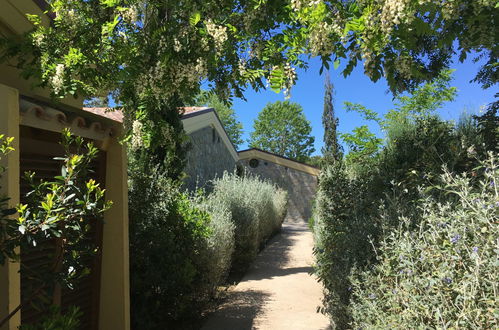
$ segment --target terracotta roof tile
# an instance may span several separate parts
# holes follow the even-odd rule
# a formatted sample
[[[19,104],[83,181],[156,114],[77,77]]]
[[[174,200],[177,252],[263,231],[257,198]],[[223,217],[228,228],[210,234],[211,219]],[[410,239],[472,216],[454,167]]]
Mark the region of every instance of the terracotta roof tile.
[[[112,110],[112,108],[98,107],[83,107],[83,110],[112,120],[118,122],[123,123],[123,115],[121,110]],[[191,114],[202,111],[211,109],[207,107],[180,107],[179,110],[183,110],[183,115]]]
[[[119,110],[114,110],[113,112],[112,108],[98,107],[83,107],[83,110],[112,120],[118,122],[122,123],[123,121],[123,113]]]
[[[184,111],[183,115],[193,113],[200,111],[206,110],[210,108],[207,107],[180,107],[179,109]]]

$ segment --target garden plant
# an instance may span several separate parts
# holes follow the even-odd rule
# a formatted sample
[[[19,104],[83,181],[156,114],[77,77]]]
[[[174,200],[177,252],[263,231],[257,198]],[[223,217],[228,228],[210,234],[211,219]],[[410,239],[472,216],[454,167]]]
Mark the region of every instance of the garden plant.
[[[497,327],[498,313],[492,306],[497,304],[496,285],[490,274],[497,274],[497,250],[493,250],[497,237],[497,138],[498,132],[497,109],[493,103],[482,116],[465,116],[457,123],[442,120],[435,112],[445,99],[439,96],[443,93],[452,98],[455,92],[449,86],[445,73],[441,80],[421,87],[411,96],[401,98],[400,109],[389,112],[381,122],[386,138],[377,142],[373,152],[363,152],[369,149],[356,132],[347,136],[356,138],[348,141],[360,147],[349,149],[353,154],[340,161],[327,164],[321,173],[313,221],[315,239],[316,273],[324,288],[324,303],[320,310],[330,316],[333,325],[338,329],[357,328],[403,327],[416,328],[436,327],[451,328]],[[354,105],[367,117],[377,116],[376,112]]]
[[[64,156],[56,159],[61,161],[61,175],[56,177],[51,181],[35,181],[35,173],[26,173],[26,177],[32,189],[27,195],[26,202],[17,206],[16,210],[3,209],[0,230],[0,247],[1,255],[0,264],[12,261],[20,262],[22,271],[29,273],[30,285],[24,289],[28,290],[21,304],[0,320],[0,326],[25,306],[29,304],[47,312],[52,297],[57,287],[73,289],[80,279],[90,273],[89,257],[95,256],[100,248],[87,239],[92,226],[102,221],[104,212],[111,207],[112,202],[104,199],[105,190],[91,177],[90,164],[97,155],[98,149],[91,143],[87,143],[80,137],[75,137],[66,129],[62,135],[62,145],[65,151]],[[26,267],[20,256],[20,249],[35,249],[38,245],[55,243],[55,248],[50,256],[50,262],[33,269]],[[68,324],[78,324],[78,310],[72,310],[67,319]],[[11,139],[7,138],[3,140],[1,152],[5,153],[12,150],[10,146]],[[48,324],[54,323],[58,313],[53,311],[54,318],[47,319]]]

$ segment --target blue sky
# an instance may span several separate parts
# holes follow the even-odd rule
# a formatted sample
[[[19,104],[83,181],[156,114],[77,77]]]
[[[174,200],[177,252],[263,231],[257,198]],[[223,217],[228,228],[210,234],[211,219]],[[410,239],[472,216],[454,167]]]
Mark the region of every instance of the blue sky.
[[[358,126],[365,124],[357,114],[344,112],[343,102],[347,101],[359,103],[382,114],[393,107],[393,95],[387,92],[388,88],[385,80],[381,79],[376,83],[371,82],[363,73],[361,66],[357,67],[348,78],[343,78],[340,67],[329,72],[336,91],[334,102],[337,116],[340,121],[339,132],[348,132]],[[312,134],[315,138],[315,154],[320,154],[320,150],[323,144],[323,131],[321,119],[323,108],[324,84],[324,76],[319,75],[320,63],[319,59],[313,59],[307,71],[297,69],[298,79],[296,86],[292,89],[290,101],[298,103],[303,107],[305,115],[312,125]],[[444,119],[457,119],[465,111],[474,113],[479,111],[480,107],[493,101],[497,89],[491,88],[484,90],[477,83],[469,83],[478,70],[480,62],[476,64],[469,60],[463,63],[457,63],[452,67],[456,70],[451,85],[458,88],[458,95],[455,101],[446,104],[439,112]],[[239,120],[243,123],[244,130],[243,140],[247,140],[252,129],[254,119],[267,103],[285,99],[283,93],[277,94],[270,90],[257,93],[249,89],[245,94],[247,101],[235,99],[233,103],[233,107]],[[371,124],[371,130],[381,136],[381,134],[376,126]],[[247,142],[240,147],[241,150],[247,148]]]

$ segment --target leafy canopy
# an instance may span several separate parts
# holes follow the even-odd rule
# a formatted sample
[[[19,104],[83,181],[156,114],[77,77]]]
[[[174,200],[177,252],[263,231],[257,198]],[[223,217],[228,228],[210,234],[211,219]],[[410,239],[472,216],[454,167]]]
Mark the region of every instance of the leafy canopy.
[[[310,135],[312,129],[310,123],[305,116],[302,108],[299,104],[286,101],[278,101],[274,103],[268,103],[260,113],[254,123],[254,130],[251,134],[249,142],[250,146],[274,153],[300,161],[306,161],[315,150],[314,145],[314,137]]]
[[[488,88],[497,82],[498,45],[493,27],[498,15],[497,0],[472,1],[408,0],[332,0],[328,1],[292,0],[263,1],[259,0],[188,1],[158,0],[94,0],[88,1],[52,0],[47,2],[54,22],[45,26],[39,16],[27,15],[36,28],[24,38],[2,42],[2,60],[19,55],[21,59],[15,64],[28,76],[37,76],[40,85],[52,88],[54,96],[76,95],[95,96],[110,91],[115,93],[115,99],[131,111],[156,112],[159,100],[168,100],[167,104],[189,100],[197,94],[200,80],[206,80],[218,94],[242,97],[245,87],[264,88],[267,79],[274,90],[290,88],[297,79],[293,67],[306,67],[306,56],[320,56],[325,67],[344,65],[341,72],[347,77],[358,64],[363,63],[365,73],[374,81],[385,76],[393,93],[413,88],[418,84],[434,77],[451,62],[452,55],[458,54],[461,61],[472,53],[488,60],[474,78]]]
[[[262,89],[268,84],[274,91],[289,90],[297,79],[295,68],[306,68],[309,57],[320,56],[324,69],[341,67],[343,76],[348,76],[357,65],[363,63],[365,73],[373,82],[385,76],[391,91],[397,93],[413,89],[421,83],[436,77],[440,71],[450,65],[453,55],[457,54],[462,62],[470,54],[486,60],[474,79],[487,88],[497,83],[497,61],[499,50],[494,25],[498,17],[497,0],[470,1],[466,0],[445,1],[437,0],[336,0],[325,1],[305,0],[255,0],[187,1],[161,0],[52,0],[47,2],[51,24],[43,24],[41,16],[27,15],[35,27],[22,38],[0,37],[0,60],[20,68],[24,77],[35,77],[35,85],[50,88],[54,97],[75,96],[91,97],[111,93],[113,98],[124,110],[127,125],[135,137],[140,153],[167,168],[175,168],[171,176],[181,173],[183,154],[183,136],[178,107],[190,104],[199,92],[201,80],[222,98],[243,97],[245,88]]]

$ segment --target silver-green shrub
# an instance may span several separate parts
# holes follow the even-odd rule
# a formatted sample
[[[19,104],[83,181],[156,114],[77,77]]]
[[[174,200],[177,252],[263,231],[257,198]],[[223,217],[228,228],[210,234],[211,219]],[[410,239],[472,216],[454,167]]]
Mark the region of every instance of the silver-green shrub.
[[[210,220],[208,224],[209,234],[206,238],[205,249],[200,252],[200,257],[204,266],[201,287],[205,294],[209,297],[213,296],[216,292],[218,286],[224,283],[230,269],[232,255],[234,251],[235,242],[234,235],[235,227],[231,219],[231,213],[223,203],[216,199],[210,198],[198,197],[193,201],[198,208],[206,212],[210,215]]]
[[[255,258],[259,248],[273,233],[280,229],[286,213],[287,197],[286,193],[278,188],[273,184],[255,177],[250,176],[240,177],[234,174],[225,173],[223,177],[213,182],[213,191],[208,198],[214,203],[218,203],[225,206],[230,212],[232,221],[235,227],[235,249],[232,260],[232,269],[236,271],[243,271],[249,264]]]
[[[423,192],[424,199],[419,207],[411,213],[399,217],[400,226],[387,232],[376,251],[377,261],[372,269],[366,269],[351,277],[352,285],[351,309],[352,313],[352,328],[417,329],[435,328],[446,329],[499,329],[499,280],[499,192],[499,160],[498,155],[489,154],[489,159],[471,173],[458,175],[445,172],[442,176],[442,183],[436,187],[445,198],[437,198],[428,192]],[[419,218],[415,227],[414,217]]]

